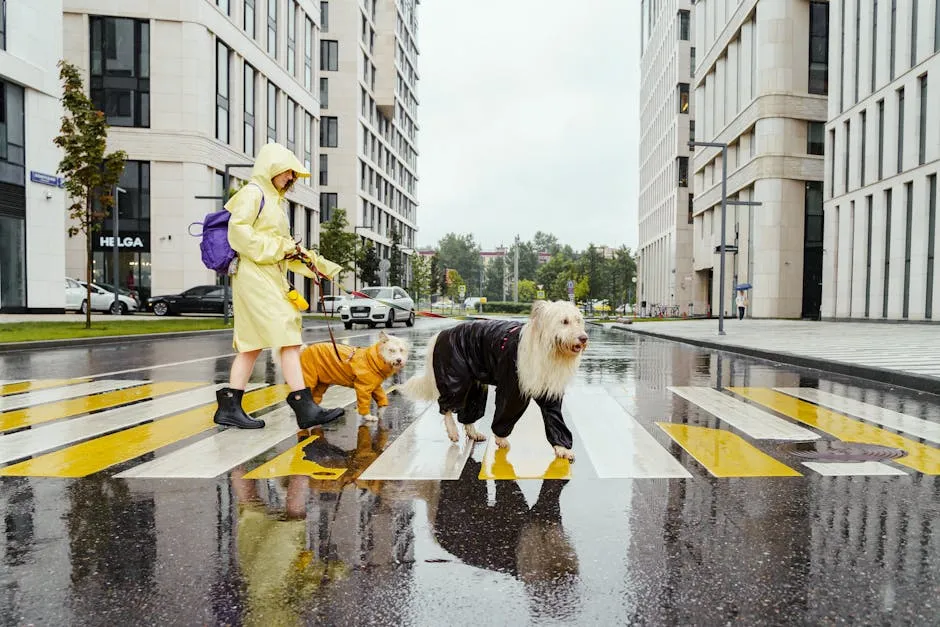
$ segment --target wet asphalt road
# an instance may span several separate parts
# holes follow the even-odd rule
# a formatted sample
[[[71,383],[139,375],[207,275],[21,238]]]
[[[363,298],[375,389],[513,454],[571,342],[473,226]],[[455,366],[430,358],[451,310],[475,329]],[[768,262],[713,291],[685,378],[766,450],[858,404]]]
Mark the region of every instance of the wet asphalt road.
[[[507,625],[546,624],[609,625],[938,625],[940,619],[940,478],[906,468],[903,476],[824,476],[803,469],[800,477],[716,477],[656,425],[660,421],[728,429],[702,408],[672,394],[667,386],[820,388],[939,423],[940,399],[859,381],[593,328],[576,384],[607,388],[623,408],[692,475],[686,479],[600,479],[586,471],[569,480],[485,481],[478,479],[484,447],[478,443],[457,481],[356,481],[357,471],[336,482],[300,476],[247,480],[241,467],[214,479],[115,479],[115,474],[193,443],[192,437],[83,478],[1,477],[0,487],[0,624],[5,625]],[[0,355],[0,380],[73,378],[87,376],[165,381],[225,382],[231,361],[230,338],[217,336]],[[395,394],[381,426],[360,426],[354,410],[327,428],[312,455],[324,463],[362,470],[414,420],[415,407]],[[413,340],[415,348],[406,376],[421,366],[421,348],[442,321],[420,319],[415,329],[394,331]],[[337,339],[361,346],[372,342],[379,331],[337,329]],[[253,382],[281,381],[269,357],[258,361]],[[762,442],[760,450],[796,469],[800,463]],[[576,429],[577,471],[598,461],[580,450]],[[298,442],[289,438],[263,457],[267,461]],[[306,341],[325,339],[323,330],[310,330]],[[613,429],[611,439],[629,437]]]

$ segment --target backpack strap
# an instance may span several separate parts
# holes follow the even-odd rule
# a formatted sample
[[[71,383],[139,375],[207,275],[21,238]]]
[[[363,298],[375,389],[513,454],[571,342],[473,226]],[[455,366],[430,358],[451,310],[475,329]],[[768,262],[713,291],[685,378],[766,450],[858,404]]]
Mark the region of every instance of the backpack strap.
[[[249,183],[257,187],[262,194],[261,201],[258,213],[256,216],[255,221],[259,218],[262,211],[265,205],[265,197],[263,189],[256,183]]]

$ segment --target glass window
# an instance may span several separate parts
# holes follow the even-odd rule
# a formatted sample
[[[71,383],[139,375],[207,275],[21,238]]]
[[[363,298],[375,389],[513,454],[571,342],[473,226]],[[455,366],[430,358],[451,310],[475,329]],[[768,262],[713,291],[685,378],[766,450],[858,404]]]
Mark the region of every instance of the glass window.
[[[689,141],[694,142],[695,140],[695,121],[696,120],[692,119],[689,122]]]
[[[824,223],[822,182],[818,181],[810,181],[806,183],[805,192],[805,213],[804,236],[804,246],[808,247],[817,246],[822,246],[823,242],[823,227]]]
[[[877,21],[878,11],[878,0],[873,0],[872,15],[871,42],[871,52],[870,89],[872,93],[876,90],[877,74],[877,67],[878,25]]]
[[[320,147],[338,147],[338,117],[321,117],[320,140]]]
[[[905,100],[905,90],[902,88],[897,90],[898,116],[897,151],[897,165],[896,172],[901,174],[903,167],[904,145]]]
[[[926,287],[926,303],[925,318],[932,319],[933,290],[936,238],[935,239],[936,229],[937,187],[937,175],[933,174],[928,177],[928,213],[927,246]]]
[[[0,81],[0,181],[25,186],[25,122],[24,91],[22,87],[13,84]]]
[[[926,160],[927,116],[927,108],[928,90],[927,75],[925,74],[919,78],[920,96],[919,143],[919,165],[923,165]]]
[[[255,78],[256,74],[254,68],[246,63],[244,67],[244,91],[243,95],[244,105],[244,142],[243,147],[246,154],[250,156],[255,156]]]
[[[216,119],[217,125],[215,138],[228,144],[230,137],[230,100],[229,96],[230,86],[230,61],[231,53],[228,47],[221,41],[217,41],[217,60]]]
[[[287,100],[287,148],[295,153],[296,147],[295,127],[296,123],[297,106],[293,99],[289,98]]]
[[[878,179],[879,181],[883,179],[883,170],[884,158],[883,154],[884,142],[884,100],[882,99],[877,102],[878,116]]]
[[[16,217],[0,213],[0,272],[0,311],[13,310],[27,306],[26,293],[26,229],[25,217]]]
[[[255,6],[255,0],[245,0],[243,19],[243,26],[246,33],[253,39],[256,37]]]
[[[304,86],[307,91],[311,91],[313,74],[312,70],[313,64],[313,23],[309,18],[305,18],[305,37],[304,70]]]
[[[267,109],[267,138],[269,142],[277,142],[277,89],[273,83],[269,81],[268,84]]]
[[[319,80],[320,92],[319,96],[321,109],[327,109],[329,106],[329,93],[328,78],[322,76]]]
[[[325,1],[320,1],[320,26],[323,33],[329,32],[329,3]]]
[[[828,51],[829,7],[828,2],[810,2],[810,33],[809,68],[809,81],[808,88],[810,94],[828,95]]]
[[[824,155],[824,140],[825,126],[823,122],[813,122],[808,122],[807,139],[807,153],[814,155]]]
[[[231,16],[231,0],[216,0],[216,3],[220,8],[226,15]]]
[[[141,20],[92,16],[90,20],[91,38],[91,70],[90,89],[91,97],[96,107],[105,113],[108,124],[115,126],[136,127],[149,127],[149,22]]]
[[[304,123],[302,140],[304,145],[304,165],[308,172],[312,172],[312,145],[311,138],[313,119],[311,115],[304,110]],[[308,185],[312,185],[313,178],[312,176],[304,179]]]
[[[0,0],[0,49],[6,50],[7,47],[6,42],[6,0]]]
[[[688,113],[689,109],[689,84],[685,83],[679,83],[678,88],[678,109],[679,113]]]
[[[324,71],[338,71],[338,41],[332,40],[321,40],[320,44],[321,56],[320,69]]]
[[[867,112],[863,110],[860,114],[860,139],[859,162],[859,185],[863,187],[866,183],[866,172],[867,168],[866,163],[867,141]]]
[[[277,5],[280,0],[268,0],[267,23],[267,53],[276,59],[277,57]]]
[[[328,185],[328,155],[322,153],[319,157],[319,183],[322,187]]]
[[[297,6],[295,0],[288,0],[288,6],[287,29],[287,72],[293,76],[295,75],[296,47],[296,22]]]
[[[940,0],[935,0],[934,17],[934,52],[940,52]],[[4,24],[5,22],[5,16],[4,18]]]
[[[688,187],[688,157],[678,157],[677,161],[678,179],[677,183],[679,187]]]
[[[687,223],[691,225],[694,220],[693,214],[694,210],[694,194],[689,193],[688,198],[688,212]]]
[[[320,195],[320,221],[321,223],[329,221],[332,217],[334,209],[338,206],[338,194],[322,192]]]
[[[690,40],[690,12],[687,10],[681,10],[678,12],[679,18],[679,40]]]
[[[891,3],[890,39],[889,72],[890,80],[893,81],[895,77],[896,36],[896,25],[897,11],[896,0],[892,0]]]

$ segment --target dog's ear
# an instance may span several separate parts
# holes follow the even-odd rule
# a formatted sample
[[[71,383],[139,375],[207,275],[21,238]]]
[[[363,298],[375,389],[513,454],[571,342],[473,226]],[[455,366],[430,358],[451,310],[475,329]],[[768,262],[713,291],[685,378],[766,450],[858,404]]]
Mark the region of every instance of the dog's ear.
[[[380,331],[379,338],[379,342],[383,343],[388,341],[389,337],[384,331]]]

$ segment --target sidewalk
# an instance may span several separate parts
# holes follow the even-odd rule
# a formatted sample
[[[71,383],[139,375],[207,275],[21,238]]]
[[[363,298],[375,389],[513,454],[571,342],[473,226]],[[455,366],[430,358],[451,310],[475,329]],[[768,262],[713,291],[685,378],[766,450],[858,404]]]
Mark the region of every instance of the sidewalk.
[[[606,327],[710,348],[743,354],[773,361],[865,378],[940,395],[940,326],[929,324],[880,323],[780,320],[725,320],[726,336],[718,336],[718,319],[707,320],[647,322],[629,324],[609,323]]]

